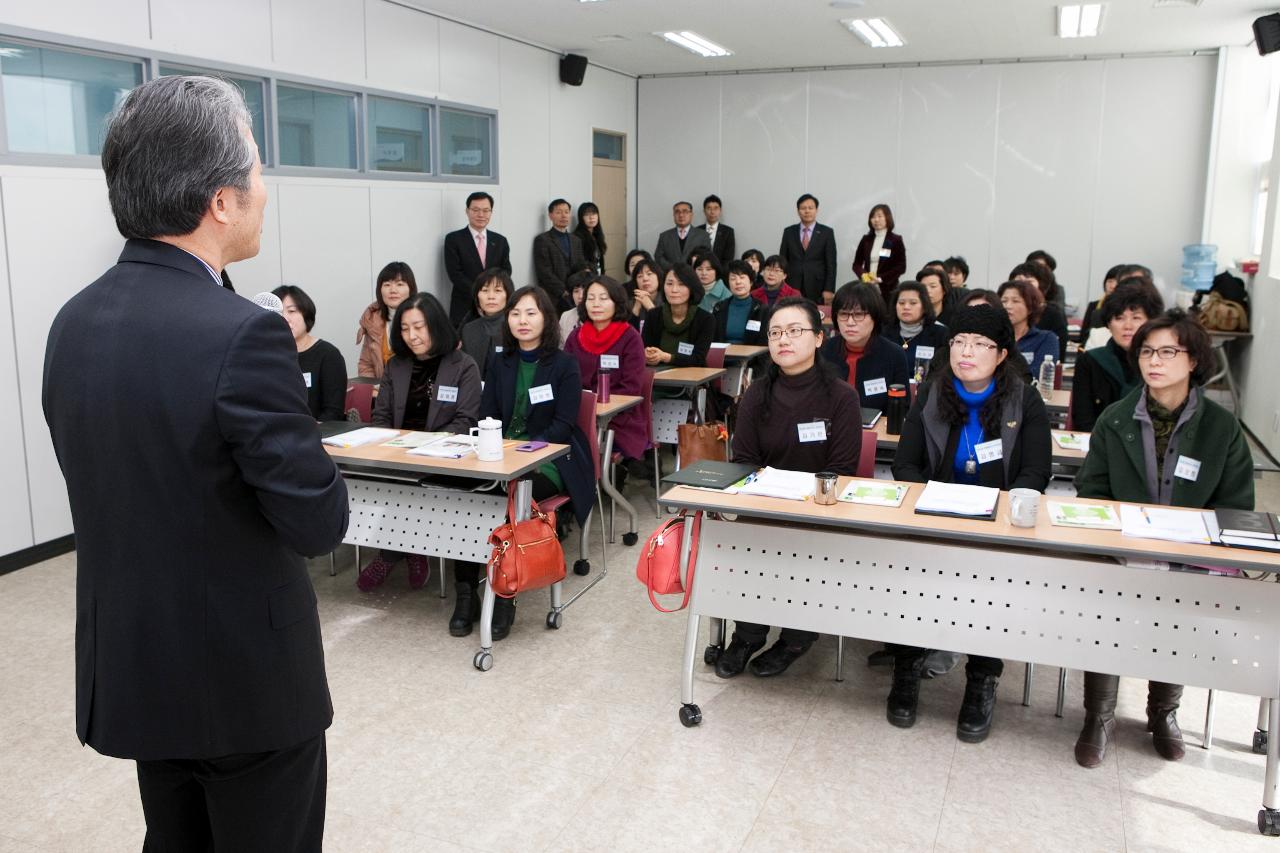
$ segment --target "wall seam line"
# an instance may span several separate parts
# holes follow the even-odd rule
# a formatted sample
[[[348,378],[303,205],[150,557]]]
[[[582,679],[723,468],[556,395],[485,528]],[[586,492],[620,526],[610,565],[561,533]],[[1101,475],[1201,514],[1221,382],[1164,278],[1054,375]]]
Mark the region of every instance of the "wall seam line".
[[[22,381],[18,358],[18,344],[16,328],[16,317],[14,301],[14,284],[11,255],[8,244],[7,216],[0,216],[6,224],[4,229],[5,251],[5,268],[10,314],[10,327],[13,343],[13,363],[19,415],[18,424],[23,451],[22,457],[23,477],[26,483],[29,533],[32,546],[37,545],[34,524],[34,509],[31,491],[31,476],[28,458],[29,454],[25,419],[22,413],[23,406]],[[0,213],[4,208],[4,182],[0,179]]]

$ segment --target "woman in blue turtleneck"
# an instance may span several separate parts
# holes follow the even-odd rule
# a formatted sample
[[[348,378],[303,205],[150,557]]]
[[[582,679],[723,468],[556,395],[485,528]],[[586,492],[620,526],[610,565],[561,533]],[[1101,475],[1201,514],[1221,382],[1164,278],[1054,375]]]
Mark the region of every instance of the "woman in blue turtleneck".
[[[1023,360],[1016,349],[1013,328],[1006,313],[984,305],[957,310],[948,335],[949,358],[936,360],[928,384],[922,388],[906,419],[892,469],[896,480],[923,482],[933,480],[1008,489],[1028,488],[1043,492],[1051,473],[1051,431],[1044,404],[1038,392],[1023,381]],[[1004,665],[1001,660],[970,655],[966,666],[967,684],[956,733],[962,741],[977,743],[987,738],[993,716],[996,688]],[[890,724],[907,729],[915,722],[921,672],[927,650],[904,646],[891,646],[895,656],[894,680],[886,711]]]
[[[711,311],[715,322],[714,341],[736,344],[764,345],[766,340],[762,322],[769,309],[765,304],[752,298],[751,292],[754,281],[753,270],[744,260],[730,261],[727,274],[730,296],[716,303]]]

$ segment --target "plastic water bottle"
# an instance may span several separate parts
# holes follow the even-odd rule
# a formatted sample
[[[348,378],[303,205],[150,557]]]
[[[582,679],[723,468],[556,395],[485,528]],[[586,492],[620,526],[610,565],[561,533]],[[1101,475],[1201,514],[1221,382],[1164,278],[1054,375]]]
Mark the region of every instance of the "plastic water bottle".
[[[1040,393],[1043,399],[1049,400],[1054,389],[1056,371],[1053,356],[1046,356],[1040,367],[1038,381],[1038,385]]]

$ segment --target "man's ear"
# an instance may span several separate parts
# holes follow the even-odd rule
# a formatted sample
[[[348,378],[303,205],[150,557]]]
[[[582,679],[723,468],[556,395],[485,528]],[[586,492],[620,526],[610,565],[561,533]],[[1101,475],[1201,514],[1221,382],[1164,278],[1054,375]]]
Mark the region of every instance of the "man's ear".
[[[230,201],[231,188],[223,187],[216,191],[210,202],[209,213],[218,223],[225,225],[230,224],[233,206]]]

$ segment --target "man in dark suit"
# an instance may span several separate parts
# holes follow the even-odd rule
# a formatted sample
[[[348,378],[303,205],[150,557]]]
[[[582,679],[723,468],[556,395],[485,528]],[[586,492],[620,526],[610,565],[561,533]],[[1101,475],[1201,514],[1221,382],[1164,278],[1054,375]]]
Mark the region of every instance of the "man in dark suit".
[[[537,283],[548,293],[554,306],[560,307],[566,295],[566,286],[569,275],[587,266],[580,237],[569,232],[572,209],[570,203],[561,197],[552,201],[548,207],[548,216],[552,226],[549,230],[535,237],[533,245],[535,276]]]
[[[468,227],[447,234],[444,243],[445,268],[452,285],[451,295],[448,303],[450,321],[459,328],[473,311],[473,288],[475,280],[487,269],[500,269],[510,275],[512,271],[508,241],[504,236],[487,229],[494,207],[492,196],[485,192],[474,192],[468,196],[466,203]]]
[[[737,259],[735,235],[733,228],[720,222],[720,218],[722,211],[722,204],[720,198],[716,195],[712,194],[705,199],[703,205],[705,221],[699,228],[707,233],[714,253],[720,261],[722,267],[727,268],[730,262]]]
[[[816,221],[819,203],[813,195],[806,193],[797,200],[797,210],[800,222],[784,229],[779,254],[787,263],[789,284],[799,290],[805,297],[818,304],[830,303],[834,295],[836,266],[836,239],[831,228]]]
[[[676,263],[684,263],[693,251],[700,249],[711,249],[711,242],[705,230],[692,228],[692,205],[686,201],[679,201],[673,207],[673,219],[675,227],[660,234],[653,257],[664,270],[668,270]]]
[[[348,520],[347,487],[321,446],[286,320],[221,287],[220,272],[229,263],[257,255],[266,196],[243,96],[235,86],[211,78],[171,76],[148,82],[129,93],[109,127],[101,153],[110,203],[126,243],[117,264],[71,299],[59,312],[48,335],[42,403],[69,496],[77,547],[76,722],[78,738],[106,756],[135,759],[147,832],[143,850],[319,851],[323,835],[326,783],[325,731],[332,720],[316,598],[303,556],[326,554],[342,540]]]

